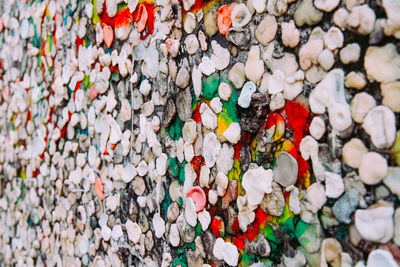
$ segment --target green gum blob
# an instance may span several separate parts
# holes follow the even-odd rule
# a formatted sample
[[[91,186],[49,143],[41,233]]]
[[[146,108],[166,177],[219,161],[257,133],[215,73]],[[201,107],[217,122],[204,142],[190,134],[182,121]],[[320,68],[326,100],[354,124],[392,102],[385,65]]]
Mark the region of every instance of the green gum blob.
[[[239,122],[239,119],[237,115],[237,104],[239,96],[239,92],[237,90],[233,89],[232,88],[232,92],[231,96],[228,101],[221,101],[223,105],[223,112],[227,114],[230,119],[234,122]]]
[[[207,99],[211,99],[216,96],[218,96],[219,76],[219,75],[215,73],[207,77],[202,80],[202,88],[203,86],[202,96]]]
[[[168,160],[168,163],[171,174],[175,177],[177,177],[179,174],[179,167],[178,162],[176,158],[171,158],[171,156]]]
[[[181,137],[182,133],[183,123],[177,114],[172,121],[169,128],[169,135],[171,138],[171,139],[176,141],[177,140]]]

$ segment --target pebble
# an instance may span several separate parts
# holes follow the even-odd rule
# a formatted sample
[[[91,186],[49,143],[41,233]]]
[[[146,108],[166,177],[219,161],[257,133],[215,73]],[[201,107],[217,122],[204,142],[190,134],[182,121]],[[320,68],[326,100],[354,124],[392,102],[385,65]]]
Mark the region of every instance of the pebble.
[[[184,125],[182,129],[182,136],[184,141],[189,143],[192,144],[194,143],[197,137],[196,127],[196,123],[194,120],[190,119]]]
[[[202,187],[209,187],[210,179],[210,169],[205,165],[203,165],[200,170],[200,175],[199,180],[201,188]]]
[[[388,19],[386,21],[384,31],[386,36],[394,36],[399,39],[399,33],[400,35],[399,28],[399,23],[397,15],[399,10],[399,5],[397,1],[390,0],[386,0],[382,2],[383,7],[385,10]]]
[[[400,194],[400,181],[398,178],[400,174],[400,167],[388,167],[388,171],[387,174],[384,179],[383,182],[390,190],[392,193],[397,195],[398,197]]]
[[[142,95],[147,96],[148,96],[151,91],[151,85],[148,79],[145,79],[141,82],[139,90]]]
[[[348,64],[357,62],[359,59],[361,50],[360,46],[356,43],[350,43],[340,50],[340,58],[343,64]]]
[[[186,18],[184,24],[184,29],[186,33],[190,34],[195,30],[196,26],[196,16],[192,12],[188,12],[186,16]]]
[[[330,12],[336,8],[339,5],[340,1],[341,0],[335,0],[331,1],[327,0],[315,0],[314,3],[315,7],[321,10],[326,12]]]
[[[216,69],[215,66],[214,62],[207,57],[203,57],[202,60],[203,61],[199,64],[199,68],[202,73],[207,76],[208,76],[215,72]]]
[[[159,213],[155,213],[154,217],[153,218],[153,224],[155,231],[155,235],[157,238],[161,238],[164,235],[165,231],[165,223],[163,219],[161,218]]]
[[[156,160],[156,169],[158,174],[162,176],[164,176],[166,174],[167,168],[167,162],[168,158],[166,154],[165,153],[161,153],[161,154]]]
[[[210,106],[214,112],[218,114],[221,113],[223,106],[219,97],[217,97],[213,98],[210,102]]]
[[[187,121],[192,118],[192,107],[191,109],[192,104],[192,100],[190,90],[190,88],[186,88],[185,90],[181,91],[181,93],[177,95],[176,104],[177,112],[181,120],[186,122]]]
[[[245,66],[243,63],[237,62],[239,63],[235,63],[229,72],[228,77],[230,82],[234,85],[236,89],[241,89],[244,84],[246,80],[245,77]]]
[[[246,63],[244,70],[246,77],[251,81],[257,84],[258,84],[264,72],[264,63],[260,58],[260,48],[257,46],[251,46],[248,55]]]
[[[241,28],[245,26],[249,23],[251,19],[251,15],[249,10],[245,4],[238,4],[233,8],[231,16],[232,26],[236,28]]]
[[[266,2],[264,1],[257,0],[253,0],[252,3],[253,6],[257,13],[263,13],[265,11],[266,7]]]
[[[335,173],[327,172],[325,172],[325,188],[326,196],[330,198],[337,198],[341,196],[344,191],[344,185],[343,180],[341,176]]]
[[[125,167],[124,167],[122,175],[122,179],[125,183],[129,183],[136,175],[137,174],[136,169],[132,164],[129,164]]]
[[[199,110],[201,115],[202,123],[205,127],[211,130],[212,130],[216,129],[218,124],[217,120],[217,116],[208,105],[209,104],[203,103],[202,103]]]
[[[346,75],[345,80],[345,85],[347,88],[351,88],[359,90],[363,89],[367,84],[367,83],[364,73],[352,71]]]
[[[218,88],[218,94],[221,100],[226,101],[228,101],[230,98],[232,94],[232,90],[231,86],[227,83],[223,82],[221,82]]]
[[[400,227],[399,229],[400,223],[400,210],[398,207],[395,211],[394,220],[394,235],[393,239],[394,243],[398,246],[400,243]]]
[[[341,266],[342,260],[342,255],[341,257],[342,251],[342,247],[338,241],[336,239],[332,238],[327,238],[326,240],[325,238],[321,245],[321,265],[326,266],[327,266],[328,262],[331,266]]]
[[[209,10],[209,11],[205,13],[204,20],[204,27],[206,32],[208,36],[212,36],[216,34],[218,31],[217,22],[216,24],[217,18],[217,12],[216,8],[213,8]]]
[[[237,28],[233,27],[229,29],[227,33],[227,39],[235,45],[241,49],[247,49],[247,46],[250,41],[251,36],[250,31],[248,28]]]
[[[395,140],[396,129],[394,113],[387,107],[382,105],[380,105],[371,109],[367,114],[364,119],[362,126],[366,133],[369,135],[374,146],[378,148],[388,148],[392,146]]]
[[[189,55],[192,55],[196,53],[196,52],[199,48],[199,43],[196,36],[197,35],[191,34],[187,36],[185,40],[186,49]],[[189,15],[188,17],[190,17]]]
[[[188,71],[186,67],[182,66],[179,70],[177,74],[175,82],[177,86],[183,89],[187,87],[189,84],[190,80],[190,76]]]
[[[203,231],[206,231],[208,228],[211,222],[211,217],[208,211],[207,210],[203,210],[197,214],[198,216],[198,220],[200,223]]]
[[[192,72],[192,76],[191,76],[194,89],[194,90],[196,97],[200,97],[202,90],[202,73],[200,69],[196,66],[194,66]]]
[[[174,201],[168,208],[167,212],[168,222],[173,223],[171,222],[175,222],[179,215],[180,214],[179,205]]]
[[[323,16],[323,12],[320,11],[314,7],[313,2],[312,0],[302,0],[299,5],[298,5],[294,14],[294,18],[295,22],[298,27],[301,27],[306,24],[310,26],[317,24],[321,21]]]
[[[352,188],[349,190],[335,202],[335,203],[332,210],[335,216],[340,222],[348,224],[351,222],[350,216],[356,209],[358,205],[358,201],[359,195],[358,190]]]
[[[329,119],[331,126],[335,129],[339,131],[343,131],[347,129],[351,126],[352,122],[350,108],[345,99],[344,92],[344,88],[343,79],[344,74],[342,70],[338,69],[334,69],[328,73],[325,77],[316,87],[311,93],[309,98],[311,110],[317,114],[324,114],[326,106],[328,109]]]
[[[126,223],[125,224],[125,228],[126,228],[129,240],[130,240],[136,244],[139,243],[141,236],[141,230],[139,226],[135,221],[135,223],[128,219]]]
[[[190,226],[195,227],[197,223],[197,218],[196,207],[195,203],[193,199],[189,197],[189,198],[186,199],[185,212],[185,218],[187,222]]]
[[[282,34],[282,41],[284,45],[291,48],[295,48],[298,44],[300,41],[300,32],[296,27],[294,20],[290,20],[289,22],[285,22],[281,24]]]
[[[224,260],[229,266],[237,266],[238,262],[239,254],[237,249],[235,245],[234,245],[229,242],[225,242],[222,238],[218,238],[215,243],[213,247],[213,253],[216,258],[220,260]]]
[[[138,174],[138,175],[142,177],[146,175],[148,171],[148,166],[147,164],[143,159],[138,165],[136,169],[136,170]]]
[[[191,144],[187,142],[185,142],[184,145],[184,151],[185,159],[187,162],[191,162],[194,156],[194,150],[192,144]]]
[[[265,46],[274,39],[277,31],[278,25],[274,16],[270,15],[266,15],[257,27],[255,34],[256,39],[263,45]]]
[[[269,78],[268,89],[269,87],[268,92],[270,94],[277,94],[283,91],[285,83],[285,75],[282,71],[278,70],[273,73],[273,75]]]
[[[193,0],[184,0],[183,2],[183,6],[185,10],[185,11],[189,11],[191,8],[195,3],[195,1]]]
[[[122,237],[123,234],[121,225],[115,225],[112,230],[111,235],[112,239],[116,241],[118,241],[120,237]]]
[[[322,138],[326,130],[325,122],[324,121],[320,116],[317,116],[312,119],[312,120],[309,128],[311,136],[315,138],[313,139],[319,140]]]
[[[106,241],[110,240],[111,234],[111,229],[106,225],[102,227],[101,228],[101,234],[102,238]]]
[[[359,168],[359,174],[361,179],[365,184],[370,185],[374,185],[379,183],[382,179],[386,177],[388,171],[387,160],[379,154],[375,152],[368,152],[362,156],[361,161]]]
[[[243,176],[242,181],[242,185],[246,192],[246,194],[249,205],[256,206],[260,204],[264,196],[264,194],[268,194],[272,192],[272,187],[273,173],[271,169],[266,170],[262,167],[256,167],[258,168],[248,170]]]
[[[327,200],[325,190],[323,185],[317,182],[310,185],[310,186],[307,190],[307,201],[311,204],[309,205],[308,205],[307,209],[314,213],[318,212],[318,210],[320,210]]]
[[[382,47],[372,46],[368,47],[364,59],[364,66],[367,76],[368,80],[372,81],[383,82],[392,82],[400,78],[400,56],[397,52],[396,48],[393,44],[389,43]]]
[[[374,98],[370,95],[367,93],[363,92],[355,95],[351,102],[351,113],[353,120],[354,121],[358,123],[363,123],[365,117],[371,109],[375,107],[376,106],[376,102]]]
[[[223,136],[231,143],[233,144],[237,144],[241,137],[241,128],[239,123],[233,122],[235,123],[231,123],[227,129],[223,132]]]
[[[285,207],[285,200],[284,196],[280,187],[276,182],[272,182],[272,192],[268,194],[265,195],[260,205],[261,209],[268,214],[279,217],[283,214]]]
[[[372,31],[374,27],[376,16],[375,17],[375,12],[374,12],[367,4],[353,7],[346,21],[347,25],[349,28],[354,30],[358,33],[364,35],[370,34]]]
[[[251,99],[252,94],[256,92],[256,86],[254,82],[249,81],[245,83],[241,91],[238,101],[239,106],[243,107],[241,108],[246,108],[250,107]]]
[[[297,237],[301,246],[306,252],[310,253],[314,253],[318,251],[320,249],[321,241],[319,238],[321,234],[322,230],[322,228],[319,223],[313,224],[307,224],[302,221],[301,220],[300,225],[304,226],[301,228],[298,225],[296,229],[296,237]],[[305,227],[305,230],[297,233],[298,229],[304,229]]]
[[[344,145],[342,149],[342,158],[344,163],[349,166],[353,168],[357,169],[360,167],[363,156],[367,153],[368,153],[368,150],[364,144],[360,139],[356,138],[352,138],[351,140],[344,144]]]
[[[323,40],[317,39],[315,40],[309,40],[306,44],[302,45],[299,51],[299,61],[301,69],[305,71],[312,67],[312,65],[317,63],[318,57],[321,52],[322,52],[323,48]]]
[[[213,133],[209,133],[204,137],[203,144],[203,155],[205,163],[208,168],[212,168],[215,164],[218,155],[221,148],[221,145],[218,140],[216,135]]]
[[[390,83],[382,83],[381,86],[381,93],[383,97],[382,102],[382,104],[390,108],[393,112],[398,113],[400,112],[400,82],[394,82]]]
[[[398,265],[394,258],[393,257],[392,253],[389,252],[385,250],[379,249],[375,249],[377,250],[374,250],[369,254],[366,267],[380,266],[397,267]]]
[[[329,29],[324,35],[323,38],[325,46],[330,50],[332,50],[332,51],[343,46],[344,38],[342,31],[338,28],[334,26],[330,28]]]
[[[371,206],[367,209],[358,209],[355,213],[355,226],[357,230],[360,234],[362,238],[368,241],[377,242],[382,244],[387,242],[392,239],[394,231],[393,224],[393,220],[394,208],[389,203],[381,202]]]
[[[318,59],[318,63],[325,71],[329,71],[333,66],[335,61],[334,60],[334,55],[329,49],[325,49],[319,54]]]
[[[273,171],[273,177],[274,181],[275,181],[284,187],[288,187],[295,184],[297,180],[298,170],[298,164],[295,158],[288,153],[283,151],[278,154],[278,156],[276,159],[276,165]]]
[[[210,59],[214,64],[216,70],[224,70],[229,65],[230,61],[230,54],[228,50],[229,49],[224,48],[214,40],[212,41],[211,42],[211,46],[213,50],[213,53]]]
[[[224,173],[220,172],[219,171],[216,177],[216,181],[215,182],[217,187],[217,191],[218,195],[222,197],[223,196],[225,195],[226,190],[228,186],[228,178]]]
[[[177,224],[172,224],[170,228],[169,235],[169,240],[170,244],[174,247],[178,247],[180,243],[180,239],[179,232],[177,226]]]

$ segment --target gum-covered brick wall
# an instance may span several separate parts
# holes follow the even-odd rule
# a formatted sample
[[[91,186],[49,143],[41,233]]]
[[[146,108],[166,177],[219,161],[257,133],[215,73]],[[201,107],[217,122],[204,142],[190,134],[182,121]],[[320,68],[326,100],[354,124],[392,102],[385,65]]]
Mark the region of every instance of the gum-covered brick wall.
[[[233,1],[195,0],[7,0],[0,4],[0,266],[174,266],[188,267],[245,266],[398,267],[400,262],[400,39],[400,0],[239,0]]]

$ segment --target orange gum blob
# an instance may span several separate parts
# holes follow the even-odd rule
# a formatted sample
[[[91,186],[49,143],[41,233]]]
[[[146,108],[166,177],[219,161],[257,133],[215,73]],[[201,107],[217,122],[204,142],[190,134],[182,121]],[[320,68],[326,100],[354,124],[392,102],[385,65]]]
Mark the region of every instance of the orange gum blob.
[[[224,35],[226,35],[228,31],[232,26],[231,16],[233,9],[234,8],[236,4],[233,4],[229,5],[224,5],[220,7],[217,13],[217,21],[219,32]]]

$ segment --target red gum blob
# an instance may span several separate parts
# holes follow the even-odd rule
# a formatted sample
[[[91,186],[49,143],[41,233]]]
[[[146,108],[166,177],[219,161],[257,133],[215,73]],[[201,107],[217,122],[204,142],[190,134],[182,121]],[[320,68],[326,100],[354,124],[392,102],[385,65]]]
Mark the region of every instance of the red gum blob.
[[[112,44],[114,37],[113,28],[110,26],[104,23],[102,23],[104,39],[104,41],[107,47],[110,48]]]
[[[91,100],[93,100],[97,98],[98,94],[94,86],[93,85],[90,89],[89,93],[90,99]]]
[[[143,36],[141,36],[141,40],[145,40],[146,39],[148,35],[152,34],[154,29],[154,4],[153,4],[145,2],[140,4],[139,4],[135,11],[133,15],[133,20],[135,21],[135,25],[138,29],[139,33],[145,30],[147,24],[147,33]]]
[[[197,123],[201,122],[201,116],[199,110],[200,106],[199,102],[196,107],[194,112],[193,113],[192,119]]]
[[[95,189],[97,195],[101,201],[104,199],[104,188],[100,178],[96,178],[95,183],[94,185]]]
[[[135,25],[137,28],[139,32],[143,32],[145,30],[148,19],[149,18],[147,10],[145,5],[143,4],[139,4],[134,14],[134,17]]]
[[[201,211],[205,208],[207,200],[206,199],[206,195],[202,188],[199,186],[195,186],[188,190],[186,196],[190,198],[194,201],[196,208],[196,212],[200,212]]]
[[[196,156],[192,159],[191,163],[195,172],[199,174],[200,169],[202,165],[205,165],[201,163],[203,163],[203,160],[201,156]]]
[[[229,5],[222,5],[219,9],[217,13],[217,21],[219,32],[224,35],[226,35],[228,31],[232,26],[231,16],[233,9],[234,8],[236,4],[233,4]]]
[[[285,122],[282,116],[278,113],[271,113],[268,115],[267,124],[267,129],[269,129],[273,126],[275,125],[274,141],[278,141],[284,135],[286,126],[285,127]]]
[[[291,140],[287,139],[282,143],[281,151],[283,151],[287,152],[297,160],[297,153],[298,153],[294,144]]]
[[[304,131],[307,125],[307,119],[309,115],[309,112],[305,106],[300,103],[293,101],[287,101],[285,105],[285,110],[287,118],[287,126],[291,129],[293,130],[293,138],[295,146],[298,148],[304,134]]]
[[[5,99],[6,102],[10,101],[9,100],[9,95],[10,93],[9,88],[10,87],[7,86],[3,87],[2,93],[3,99]]]
[[[211,229],[215,236],[219,237],[223,237],[225,233],[225,227],[224,223],[220,218],[216,217],[212,218]]]
[[[79,48],[82,44],[83,46],[83,43],[84,39],[79,38],[79,36],[76,36],[76,42],[75,40],[76,44],[77,50],[79,50]]]
[[[128,7],[126,7],[121,10],[121,11],[117,13],[115,21],[115,28],[123,27],[128,26],[130,25],[133,19],[133,16]]]

